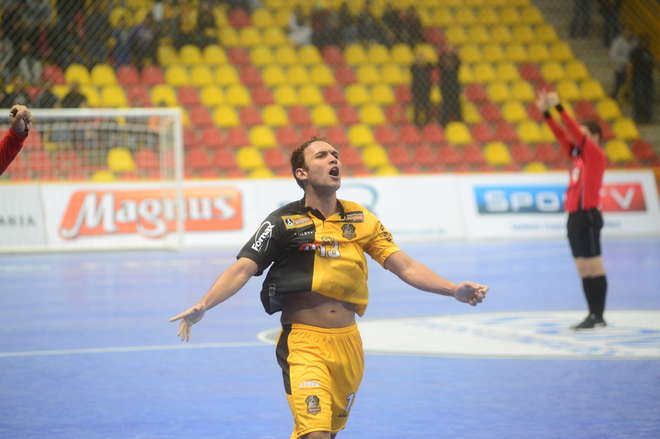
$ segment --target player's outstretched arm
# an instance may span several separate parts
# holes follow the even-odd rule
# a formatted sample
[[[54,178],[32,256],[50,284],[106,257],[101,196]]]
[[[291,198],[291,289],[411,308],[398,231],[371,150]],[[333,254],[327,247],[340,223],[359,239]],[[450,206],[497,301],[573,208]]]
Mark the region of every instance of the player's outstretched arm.
[[[384,267],[395,274],[405,282],[412,286],[421,290],[453,297],[457,300],[474,306],[483,301],[489,287],[472,282],[464,282],[457,284],[437,274],[423,264],[417,261],[402,251],[398,251],[387,258],[384,264]]]
[[[26,106],[20,105],[15,105],[10,109],[11,127],[17,134],[26,135],[31,127],[32,117],[30,112]]]
[[[0,141],[0,175],[2,175],[7,168],[21,150],[31,125],[31,115],[27,107],[20,105],[14,105],[10,111],[10,123],[11,127]]]
[[[177,334],[183,341],[189,341],[191,327],[202,319],[205,312],[237,293],[256,272],[258,268],[256,263],[250,259],[246,258],[239,258],[235,263],[226,270],[219,276],[206,294],[197,304],[185,311],[171,318],[169,322],[174,322],[180,320],[179,328]]]

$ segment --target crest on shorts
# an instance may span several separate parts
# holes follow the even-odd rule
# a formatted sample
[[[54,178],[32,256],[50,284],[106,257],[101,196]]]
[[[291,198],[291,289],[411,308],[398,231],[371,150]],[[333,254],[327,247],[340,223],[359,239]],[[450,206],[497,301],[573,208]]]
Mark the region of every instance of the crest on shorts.
[[[315,395],[309,395],[305,400],[305,402],[307,406],[307,412],[312,415],[314,415],[318,414],[321,410],[319,397]]]
[[[356,236],[355,230],[356,230],[354,225],[350,223],[347,223],[342,225],[342,233],[343,237],[350,240],[355,238]]]

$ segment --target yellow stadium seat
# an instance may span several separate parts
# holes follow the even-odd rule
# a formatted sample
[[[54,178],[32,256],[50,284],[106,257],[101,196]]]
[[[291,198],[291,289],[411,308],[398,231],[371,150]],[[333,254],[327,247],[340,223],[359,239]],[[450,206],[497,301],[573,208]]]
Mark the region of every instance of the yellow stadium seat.
[[[236,156],[236,161],[240,169],[248,172],[260,168],[264,168],[265,164],[261,152],[257,148],[251,146],[247,147],[242,147],[237,151]]]
[[[530,61],[535,62],[543,62],[548,60],[553,59],[545,43],[533,43],[528,46],[528,56]]]
[[[116,85],[109,85],[101,88],[100,101],[101,106],[114,108],[121,107],[129,107],[128,103],[123,87]]]
[[[640,137],[638,130],[634,122],[628,118],[620,118],[613,123],[612,128],[614,133],[619,139],[626,140],[634,140]]]
[[[239,45],[243,47],[263,47],[263,42],[261,33],[259,29],[253,26],[248,26],[238,29],[238,35]]]
[[[601,84],[598,81],[591,79],[582,82],[580,87],[581,91],[581,95],[583,99],[593,101],[601,99],[606,96]]]
[[[118,27],[119,23],[122,18],[127,20],[127,24],[132,25],[131,15],[130,11],[126,8],[122,7],[116,7],[112,9],[108,18],[110,25],[114,28]]]
[[[537,143],[543,141],[543,134],[541,131],[541,129],[537,123],[533,121],[524,121],[517,126],[517,133],[520,140],[526,143]]]
[[[113,175],[110,171],[104,170],[98,170],[92,175],[91,180],[95,182],[107,182],[114,181],[116,180],[114,174]]]
[[[208,65],[218,65],[225,64],[228,62],[226,54],[223,48],[216,44],[212,44],[205,47],[203,51],[203,62]]]
[[[309,83],[310,79],[306,67],[302,65],[292,65],[287,68],[285,75],[289,83],[295,85],[300,85]]]
[[[335,77],[332,71],[327,65],[323,64],[316,64],[311,66],[309,74],[310,80],[313,84],[321,86],[325,86],[335,84]]]
[[[266,46],[260,45],[259,46],[253,47],[250,52],[250,58],[252,63],[257,67],[261,67],[273,64],[276,62],[272,50]]]
[[[390,164],[389,159],[387,153],[383,147],[375,144],[371,144],[366,146],[362,149],[361,154],[363,162],[367,167],[372,169],[381,167],[386,166]]]
[[[415,53],[420,53],[427,62],[434,63],[438,62],[438,55],[437,48],[431,45],[426,43],[421,43],[423,44],[418,44],[415,48]]]
[[[506,46],[504,50],[504,60],[518,63],[522,62],[526,62],[529,58],[528,52],[526,48],[521,44],[513,43]]]
[[[358,106],[369,103],[371,101],[371,97],[368,90],[366,86],[358,83],[359,84],[352,84],[345,88],[345,95],[346,99],[349,104],[354,106]]]
[[[567,101],[572,101],[580,99],[581,95],[580,91],[576,84],[574,80],[569,79],[565,79],[560,82],[557,86],[557,91],[561,99]]]
[[[337,124],[337,117],[334,110],[331,106],[324,104],[318,105],[312,109],[311,116],[313,124],[317,126],[322,127],[332,126]]]
[[[531,162],[524,166],[523,170],[524,172],[533,173],[541,173],[546,172],[549,170],[548,169],[544,163],[540,162]]]
[[[550,61],[544,63],[541,68],[541,71],[544,78],[549,81],[554,82],[564,79],[566,75],[562,66],[559,62],[555,61]]]
[[[87,104],[91,107],[97,107],[101,106],[101,102],[99,94],[97,88],[93,86],[89,85],[84,85],[80,87],[81,94],[85,95],[87,100]]]
[[[299,104],[298,94],[295,88],[288,84],[285,84],[276,86],[273,93],[274,101],[278,104],[284,106],[293,106]]]
[[[258,8],[252,13],[251,20],[251,24],[259,28],[264,28],[274,26],[276,25],[274,18],[272,14],[269,9],[263,8]]]
[[[304,45],[298,48],[298,58],[302,64],[309,65],[323,64],[323,60],[318,50],[315,46],[311,45]]]
[[[190,85],[190,80],[187,68],[181,65],[173,65],[166,68],[165,73],[165,79],[166,83],[174,87],[180,87]]]
[[[616,100],[609,98],[600,100],[596,105],[596,108],[598,113],[603,119],[608,120],[619,119],[622,115],[618,102]]]
[[[520,78],[519,72],[517,68],[513,63],[509,62],[504,62],[496,64],[495,74],[498,80],[510,82],[519,80]]]
[[[438,86],[437,85],[433,85],[431,89],[431,95],[430,93],[432,103],[437,104],[441,102],[442,100],[442,95]]]
[[[620,140],[612,140],[607,142],[605,149],[605,151],[609,161],[613,163],[625,163],[633,161],[634,157],[630,149],[626,143]]]
[[[228,26],[224,27],[221,27],[219,31],[219,38],[222,46],[230,48],[239,46],[240,44],[239,36],[238,32],[235,28]]]
[[[190,84],[196,87],[201,87],[213,84],[215,81],[213,73],[211,69],[207,65],[203,64],[199,64],[192,67],[190,73]]]
[[[213,110],[212,117],[213,121],[217,126],[222,127],[230,127],[239,126],[240,122],[238,114],[236,110],[232,106],[228,105],[220,105]]]
[[[267,125],[273,127],[277,127],[287,125],[289,124],[287,113],[282,106],[275,104],[273,105],[268,105],[261,110],[263,122]]]
[[[510,101],[503,105],[502,112],[503,118],[507,121],[511,123],[515,123],[526,120],[528,116],[524,106],[518,101]]]
[[[476,16],[471,8],[460,8],[455,11],[454,18],[455,22],[462,25],[468,25],[475,24],[477,21]]]
[[[89,85],[92,83],[91,78],[89,72],[85,66],[80,64],[71,64],[65,71],[65,79],[68,84],[75,83],[82,85]]]
[[[431,26],[442,27],[446,27],[455,23],[454,17],[450,8],[443,8],[442,7],[433,9],[430,15],[429,19]]]
[[[173,107],[178,105],[178,101],[177,99],[175,90],[170,86],[166,84],[158,84],[151,88],[150,94],[151,102],[156,106],[160,106],[164,103],[167,107]]]
[[[248,135],[252,146],[259,148],[268,148],[277,146],[276,138],[272,128],[266,125],[258,125],[250,128]]]
[[[459,69],[459,81],[462,83],[471,83],[475,82],[475,79],[473,70],[469,64],[462,63]]]
[[[217,67],[215,75],[215,82],[219,85],[225,86],[229,86],[241,83],[239,76],[235,67],[231,65],[227,64],[225,65],[221,65]]]
[[[447,40],[450,44],[458,46],[467,43],[469,40],[467,35],[462,26],[453,25],[448,28],[445,32],[445,36]]]
[[[570,46],[566,43],[558,41],[550,44],[550,49],[549,51],[551,59],[559,61],[569,61],[574,59],[575,57]]]
[[[528,102],[532,101],[536,99],[535,91],[530,83],[526,81],[519,80],[512,84],[511,89],[511,95],[513,99],[518,100],[524,102]]]
[[[450,144],[458,145],[462,145],[472,143],[472,138],[468,129],[466,125],[461,122],[453,121],[448,123],[445,129],[445,133],[447,140]]]
[[[129,150],[125,148],[121,147],[116,147],[111,149],[108,153],[107,160],[107,164],[109,169],[114,172],[123,172],[134,171],[136,168],[136,166],[132,156]]]
[[[245,86],[236,84],[229,86],[226,90],[226,98],[227,104],[240,107],[244,106],[248,106],[252,104],[251,96],[248,90]]]
[[[414,59],[414,55],[412,51],[409,46],[401,43],[398,43],[392,47],[391,52],[391,58],[393,62],[399,64],[408,65],[412,63]]]
[[[273,56],[277,64],[284,65],[295,65],[300,64],[300,62],[297,51],[291,46],[287,45],[282,45],[274,48],[274,52]]]
[[[92,68],[91,73],[91,83],[96,86],[116,85],[117,81],[116,76],[114,70],[110,65],[106,64],[97,64]]]
[[[485,6],[477,9],[477,22],[481,25],[493,25],[498,24],[500,19],[496,9],[489,7]]]
[[[574,80],[580,80],[589,78],[589,74],[585,64],[581,61],[574,60],[569,62],[565,64],[565,70],[567,78]]]
[[[179,53],[179,62],[184,65],[195,65],[203,63],[203,59],[201,51],[199,47],[191,44],[187,44],[182,47]]]
[[[537,27],[535,33],[535,40],[543,42],[554,42],[559,39],[553,26],[546,24],[542,24]]]
[[[290,9],[289,9],[285,7],[282,8],[274,10],[276,11],[274,15],[275,24],[280,27],[283,28],[287,26],[289,22],[290,14]]]
[[[358,65],[367,63],[368,61],[367,55],[362,45],[357,43],[351,43],[345,48],[344,53],[344,57],[347,64],[352,65]]]
[[[512,41],[513,37],[508,27],[509,26],[505,26],[499,25],[492,28],[490,33],[491,37],[491,41],[495,43],[508,43]]]
[[[367,58],[370,63],[379,65],[391,62],[390,54],[386,46],[379,44],[374,44],[369,47],[367,54]]]
[[[522,24],[513,27],[513,31],[512,33],[513,37],[513,41],[520,43],[530,43],[537,40],[534,34],[532,27],[526,24]]]
[[[483,55],[478,45],[472,44],[466,44],[460,48],[459,53],[460,57],[463,62],[472,63],[479,62],[483,60]]]
[[[306,84],[301,86],[298,93],[299,103],[306,106],[314,106],[323,104],[325,100],[321,91],[317,85],[311,84]]]
[[[382,84],[377,84],[371,87],[370,93],[372,101],[377,104],[382,105],[387,105],[391,104],[395,102],[395,97],[391,87],[389,84],[384,84],[380,83]]]
[[[174,65],[180,64],[179,58],[176,49],[171,46],[167,45],[160,45],[157,50],[157,56],[158,62],[161,66],[166,67]]]
[[[376,104],[366,104],[361,107],[359,111],[360,120],[365,124],[373,126],[376,125],[383,125],[385,122],[385,117],[383,112],[380,106]]]
[[[500,142],[491,142],[485,145],[483,152],[484,157],[488,163],[494,166],[501,166],[508,165],[512,163],[512,159],[508,149],[504,143]]]
[[[368,125],[362,124],[357,124],[349,127],[347,134],[349,140],[352,145],[358,147],[362,147],[366,145],[375,143],[375,141],[372,130]]]
[[[284,70],[281,66],[276,64],[268,65],[262,72],[263,82],[270,87],[274,87],[279,85],[288,84],[288,79],[285,74]]]
[[[492,63],[480,63],[475,65],[473,69],[474,76],[475,82],[485,83],[489,83],[496,80],[496,75]]]
[[[223,90],[219,87],[215,85],[206,85],[201,90],[200,97],[201,103],[205,106],[210,108],[218,106],[226,102]]]
[[[376,66],[369,64],[363,64],[365,65],[360,65],[357,69],[356,75],[359,82],[365,84],[372,84],[381,83],[382,79],[380,72]]]
[[[541,141],[544,142],[554,142],[557,140],[556,139],[553,133],[547,124],[543,123],[542,125],[541,123]]]
[[[496,82],[490,83],[487,87],[487,93],[489,97],[493,102],[498,103],[506,101],[511,99],[511,92],[509,88],[506,83],[502,82]]]
[[[490,42],[490,36],[488,32],[484,26],[480,25],[476,25],[470,27],[467,32],[468,39],[471,43],[484,44]]]
[[[381,69],[381,76],[384,83],[392,85],[396,85],[406,83],[406,76],[403,69],[407,72],[409,72],[409,68],[407,66],[402,68],[397,64],[392,63],[383,65]]]
[[[506,58],[505,57],[504,52],[499,44],[488,44],[484,45],[482,50],[483,58],[481,61],[492,62],[490,63],[502,61]]]
[[[536,7],[532,6],[528,6],[523,8],[521,14],[521,21],[527,23],[532,24],[536,24],[543,23],[544,19],[540,11]]]
[[[476,124],[482,122],[482,117],[480,113],[474,104],[468,101],[462,104],[463,113],[463,117],[465,121],[469,124]]]
[[[507,7],[500,10],[500,22],[504,24],[508,24],[510,25],[517,24],[521,22],[521,18],[516,7]]]

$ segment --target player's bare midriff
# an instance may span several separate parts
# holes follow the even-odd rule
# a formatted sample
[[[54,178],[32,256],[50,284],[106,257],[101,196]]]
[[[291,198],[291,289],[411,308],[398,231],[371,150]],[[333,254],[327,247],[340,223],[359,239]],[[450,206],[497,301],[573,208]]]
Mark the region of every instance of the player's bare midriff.
[[[355,319],[356,305],[341,301],[313,292],[308,293],[292,294],[289,296],[284,297],[284,304],[281,319],[282,324],[299,323],[325,328],[339,328],[349,326],[355,323]]]

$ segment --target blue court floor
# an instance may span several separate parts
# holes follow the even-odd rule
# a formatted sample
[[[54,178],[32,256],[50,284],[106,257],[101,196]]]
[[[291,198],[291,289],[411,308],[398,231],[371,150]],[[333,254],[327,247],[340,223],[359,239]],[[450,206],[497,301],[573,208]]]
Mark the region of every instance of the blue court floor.
[[[16,255],[0,255],[0,438],[177,438],[234,438],[287,439],[293,426],[284,396],[280,370],[275,360],[274,347],[257,336],[278,326],[277,317],[264,314],[257,294],[262,278],[254,278],[239,294],[211,311],[193,328],[191,344],[180,343],[168,318],[189,307],[202,296],[218,274],[233,261],[233,250],[193,250],[180,252],[118,252]],[[486,345],[469,346],[476,355],[367,353],[364,380],[346,428],[337,438],[489,438],[524,439],[660,438],[660,356],[589,357],[480,355]],[[515,321],[517,315],[582,312],[585,307],[579,281],[565,241],[471,243],[457,242],[402,246],[406,251],[452,281],[472,280],[490,285],[488,300],[476,308],[412,289],[375,264],[370,265],[370,307],[361,323],[453,315],[456,322],[493,313]],[[608,311],[660,311],[660,239],[605,239],[603,246],[609,282]],[[642,325],[625,343],[632,353],[638,347],[652,353],[660,349],[660,330]],[[609,328],[573,341],[612,341],[622,326],[614,320]]]

